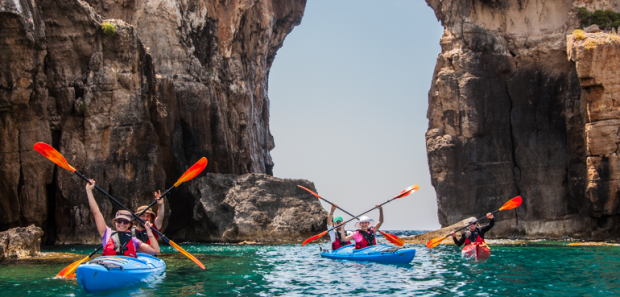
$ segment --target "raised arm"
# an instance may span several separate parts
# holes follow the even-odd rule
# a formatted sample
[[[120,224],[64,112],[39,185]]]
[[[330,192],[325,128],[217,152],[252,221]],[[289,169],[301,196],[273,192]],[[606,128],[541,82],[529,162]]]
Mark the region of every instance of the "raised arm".
[[[327,221],[327,225],[328,227],[332,225],[333,225],[333,214],[335,210],[336,208],[337,210],[337,205],[333,204],[331,207],[331,210],[328,216]]]
[[[492,213],[488,213],[487,216],[490,220],[489,224],[485,225],[480,228],[481,233],[485,233],[491,229],[494,225],[494,217]]]
[[[158,190],[158,191],[154,193],[155,198],[157,200],[157,201],[158,207],[157,217],[155,219],[154,224],[156,228],[156,229],[161,230],[162,226],[163,226],[164,214],[165,213],[164,208],[164,203],[163,199],[158,199],[161,195],[161,191]]]
[[[160,253],[160,247],[151,230],[152,225],[151,223],[147,221],[145,225],[145,227],[148,237],[150,240],[151,245],[144,243],[140,244],[138,247],[138,251],[145,253],[153,254],[157,254]]]
[[[100,233],[100,236],[103,236],[107,227],[104,219],[100,211],[96,201],[93,195],[92,190],[95,186],[95,181],[91,179],[90,182],[86,184],[86,191],[91,211],[94,217],[98,232]]]
[[[375,206],[379,209],[380,213],[379,219],[377,223],[376,224],[373,229],[375,233],[378,231],[384,221],[383,211],[381,205],[377,205]]]

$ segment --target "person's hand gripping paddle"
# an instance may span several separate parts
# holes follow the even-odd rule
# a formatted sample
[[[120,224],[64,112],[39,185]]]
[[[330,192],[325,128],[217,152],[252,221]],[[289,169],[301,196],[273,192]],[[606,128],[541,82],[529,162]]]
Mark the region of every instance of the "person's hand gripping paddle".
[[[387,240],[396,245],[400,247],[404,245],[404,241],[400,238],[395,235],[379,230],[379,231]],[[316,197],[323,200],[324,201],[333,206],[334,204],[319,195],[313,191],[300,185],[297,186],[307,191]],[[335,206],[339,209],[350,216],[355,218],[359,221],[359,217],[356,217],[351,214],[338,206]]]
[[[74,173],[89,183],[91,183],[89,179],[85,177],[69,164],[66,160],[57,150],[45,143],[39,142],[34,145],[34,149],[53,162],[61,167]],[[187,257],[199,266],[200,268],[205,269],[205,266],[196,258],[160,232],[153,228],[152,231],[165,241],[172,246],[178,251]],[[134,218],[144,224],[146,223],[134,213],[98,186],[95,184],[95,188],[108,197],[112,201],[124,209],[130,212]],[[68,267],[62,270],[69,268]]]
[[[507,202],[500,208],[492,213],[493,214],[494,214],[503,210],[507,210],[516,208],[517,207],[522,204],[522,196],[518,196],[513,198]],[[443,241],[451,235],[449,234],[444,237],[440,237],[429,240],[426,244],[427,248],[431,249],[435,247],[441,243]],[[470,225],[468,225],[454,231],[455,232],[457,232],[466,228]],[[473,223],[476,223],[481,220],[487,217],[485,216],[483,217],[478,219]]]
[[[371,209],[357,216],[352,216],[353,218],[338,225],[333,227],[330,229],[319,234],[313,236],[305,240],[302,244],[302,246],[304,246],[308,243],[313,241],[323,236],[328,233],[328,232],[337,228],[340,226],[353,220],[360,216],[361,216],[377,208],[376,206]],[[396,199],[401,198],[407,196],[412,193],[413,193],[419,189],[419,185],[414,185],[404,190],[398,195],[391,199],[390,199],[383,203],[378,206],[380,206],[384,205]]]

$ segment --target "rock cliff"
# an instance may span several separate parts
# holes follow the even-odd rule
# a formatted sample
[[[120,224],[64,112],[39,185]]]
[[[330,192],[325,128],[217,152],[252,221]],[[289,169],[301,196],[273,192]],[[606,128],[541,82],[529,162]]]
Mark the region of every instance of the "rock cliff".
[[[0,179],[0,230],[32,224],[44,227],[46,244],[65,244],[96,240],[94,223],[84,196],[83,182],[69,172],[56,167],[32,149],[35,142],[46,142],[57,148],[78,171],[96,180],[101,187],[132,209],[150,201],[154,190],[170,187],[186,169],[204,155],[210,160],[206,172],[236,174],[269,172],[273,164],[269,153],[275,146],[269,130],[269,100],[267,96],[267,79],[272,62],[285,37],[301,20],[306,0],[255,0],[233,1],[198,0],[32,0],[0,0]],[[188,224],[197,197],[185,187],[180,187],[168,196],[168,235],[181,230]],[[109,219],[118,208],[106,200],[98,198],[103,215]],[[100,26],[105,20],[114,26],[117,34],[105,35]]]
[[[619,238],[618,192],[614,187],[616,179],[613,174],[618,126],[608,117],[593,119],[592,106],[600,106],[600,114],[610,116],[617,110],[611,78],[620,64],[604,62],[607,56],[600,54],[597,65],[579,67],[596,56],[572,54],[570,60],[567,52],[575,51],[567,46],[567,36],[580,26],[577,16],[578,8],[620,10],[620,3],[616,1],[427,0],[445,29],[441,41],[442,52],[438,57],[429,97],[429,128],[426,136],[429,165],[433,184],[437,192],[438,214],[441,225],[448,226],[470,216],[480,217],[486,212],[499,208],[504,202],[517,195],[523,196],[525,202],[517,209],[500,213],[492,236],[611,238]],[[596,67],[607,67],[607,72],[594,75]]]
[[[7,258],[17,258],[21,259],[35,256],[40,252],[41,238],[43,235],[43,230],[40,228],[33,225],[26,227],[16,227],[0,233],[0,260]]]

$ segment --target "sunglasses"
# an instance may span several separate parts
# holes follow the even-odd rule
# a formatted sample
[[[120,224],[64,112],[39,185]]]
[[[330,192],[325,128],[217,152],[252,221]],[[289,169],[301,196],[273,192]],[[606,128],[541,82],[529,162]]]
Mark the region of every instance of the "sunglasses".
[[[130,224],[130,221],[123,219],[118,219],[117,218],[116,223],[120,224],[124,224],[126,225]]]
[[[342,220],[338,220],[340,221],[336,221],[333,223],[338,224],[339,224],[343,222]]]

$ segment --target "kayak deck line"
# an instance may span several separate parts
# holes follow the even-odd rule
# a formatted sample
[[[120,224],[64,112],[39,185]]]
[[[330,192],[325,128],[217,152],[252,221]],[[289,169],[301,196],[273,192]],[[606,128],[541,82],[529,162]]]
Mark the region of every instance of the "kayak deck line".
[[[320,254],[321,256],[326,258],[346,260],[374,262],[392,264],[405,264],[411,262],[415,255],[415,249],[409,248],[395,248],[391,246],[383,245],[375,245],[360,249],[355,249],[355,245],[348,245],[334,251],[322,250]]]

